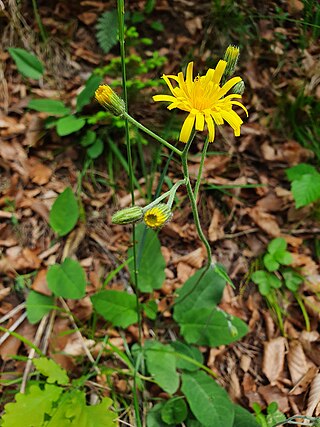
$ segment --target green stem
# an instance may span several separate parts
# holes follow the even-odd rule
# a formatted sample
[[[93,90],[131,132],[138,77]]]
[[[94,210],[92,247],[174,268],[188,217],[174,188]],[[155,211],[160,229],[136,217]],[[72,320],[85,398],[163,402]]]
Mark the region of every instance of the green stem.
[[[205,141],[203,149],[200,163],[199,168],[197,179],[195,186],[194,193],[194,197],[197,203],[198,194],[201,181],[202,174],[204,163],[206,156],[209,143],[209,138],[207,137]]]
[[[185,148],[181,156],[182,165],[184,178],[188,196],[190,201],[194,219],[196,227],[199,237],[203,243],[206,249],[207,253],[207,267],[209,268],[212,264],[212,258],[211,249],[209,244],[202,230],[201,226],[198,212],[197,208],[197,204],[194,195],[190,181],[188,165],[188,152],[194,137],[194,133],[193,133],[185,147]]]
[[[42,23],[40,15],[38,9],[36,0],[32,0],[33,9],[36,21],[39,28],[40,34],[42,39],[44,43],[47,41],[47,35]]]
[[[134,180],[132,156],[131,144],[129,132],[128,117],[130,117],[127,113],[128,105],[128,101],[126,81],[125,47],[124,36],[124,0],[118,0],[117,2],[119,31],[119,39],[121,59],[123,97],[125,104],[125,128],[126,140],[127,154],[129,169],[129,176],[132,204],[133,206],[135,201],[134,192]],[[139,301],[138,276],[137,267],[136,240],[135,226],[133,224],[133,230],[132,234],[133,238],[133,251],[134,283],[134,290],[136,298],[136,307],[138,318],[138,334],[139,332],[138,341],[141,347],[142,335],[142,319]],[[136,365],[134,370],[133,387],[134,408],[137,427],[142,427],[142,424],[140,416],[139,407],[137,387],[137,375],[139,367]]]
[[[140,129],[149,135],[168,148],[173,151],[180,156],[182,156],[182,151],[181,151],[165,140],[147,128],[139,122],[137,121],[131,116],[126,112],[125,111],[124,116],[125,118],[138,128]]]
[[[143,212],[145,212],[158,204],[164,199],[169,196],[168,205],[171,208],[175,194],[177,190],[181,185],[185,184],[185,180],[179,180],[170,190],[164,193],[149,204],[143,208]]]
[[[294,292],[294,295],[299,305],[305,321],[306,329],[309,333],[310,331],[310,322],[308,314],[302,299],[298,292]]]

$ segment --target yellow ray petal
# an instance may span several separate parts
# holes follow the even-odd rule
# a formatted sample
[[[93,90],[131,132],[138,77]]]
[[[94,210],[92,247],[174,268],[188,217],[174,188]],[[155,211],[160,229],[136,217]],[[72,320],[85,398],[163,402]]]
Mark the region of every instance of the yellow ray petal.
[[[203,131],[204,129],[204,116],[203,114],[198,112],[196,115],[196,120],[195,129],[198,131]]]
[[[210,115],[206,115],[205,120],[207,124],[209,136],[209,142],[213,142],[214,140],[215,134],[215,130],[214,123],[211,116]]]
[[[227,65],[227,62],[223,60],[220,60],[217,65],[214,73],[213,80],[214,83],[219,84],[223,74]]]
[[[169,88],[172,94],[175,96],[174,88],[173,87],[168,77],[169,76],[163,75],[162,77],[165,81]]]
[[[243,123],[239,116],[233,111],[228,112],[226,111],[221,111],[221,113],[222,117],[226,120],[233,129],[234,130],[234,134],[235,136],[239,136],[240,134],[240,128],[242,123]]]
[[[173,96],[167,95],[155,95],[154,97],[153,95],[153,99],[156,103],[158,101],[162,101],[175,102],[176,100],[177,99]]]
[[[234,77],[232,78],[226,82],[223,86],[219,91],[219,98],[220,98],[226,94],[234,85],[242,80],[240,77]]]
[[[237,101],[231,101],[231,104],[236,105],[242,108],[246,113],[246,114],[248,118],[248,112],[245,106],[241,103]]]
[[[189,139],[194,125],[195,119],[195,115],[190,113],[185,120],[181,129],[179,140],[182,142],[187,143]]]
[[[193,80],[193,62],[190,62],[187,67],[186,76],[186,83],[188,87],[189,91],[192,86]]]

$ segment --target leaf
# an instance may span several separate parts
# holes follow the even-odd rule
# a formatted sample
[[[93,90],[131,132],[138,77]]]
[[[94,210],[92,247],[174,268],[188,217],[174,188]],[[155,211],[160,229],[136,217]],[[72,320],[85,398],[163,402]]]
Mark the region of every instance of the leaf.
[[[238,405],[234,405],[235,412],[235,416],[234,420],[233,427],[258,427],[259,425],[252,414],[240,406]]]
[[[286,169],[286,174],[289,181],[293,181],[298,180],[304,175],[310,174],[311,175],[317,175],[318,173],[314,167],[308,164],[302,163],[300,164],[290,168]]]
[[[279,267],[280,266],[279,262],[275,260],[272,254],[268,253],[263,257],[263,261],[264,265],[269,272],[271,272],[276,271]]]
[[[199,270],[184,283],[183,287],[178,290],[177,293],[178,297],[176,299],[174,307],[174,319],[179,322],[179,321],[185,314],[187,312],[192,309],[196,309],[204,307],[214,307],[220,302],[225,284],[225,280],[222,278],[212,269],[207,270],[204,268]]]
[[[300,208],[316,201],[320,199],[320,174],[308,174],[304,175],[298,180],[293,181],[291,185],[291,189],[295,202],[296,208]]]
[[[96,27],[97,32],[96,35],[99,45],[105,54],[109,52],[111,48],[117,44],[118,38],[117,36],[118,32],[118,24],[117,13],[116,9],[111,11],[107,11],[102,14],[99,18]]]
[[[34,79],[39,79],[43,75],[44,69],[43,65],[37,57],[23,49],[19,48],[8,48],[9,53],[15,62],[18,70],[23,76]]]
[[[203,364],[203,356],[199,349],[193,346],[187,345],[179,341],[174,341],[169,344],[174,348],[175,352],[181,354],[197,361],[198,363]],[[176,355],[176,365],[178,369],[182,369],[190,371],[195,371],[199,369],[199,367],[191,362],[188,361]]]
[[[166,401],[161,411],[161,417],[164,422],[168,424],[178,425],[186,419],[188,412],[187,406],[183,398],[179,397],[175,397]]]
[[[226,391],[221,387],[210,377],[202,371],[198,371],[194,373],[182,373],[182,385],[181,389],[184,394],[195,417],[206,427],[218,426],[229,427],[233,427],[234,415],[235,411],[234,406],[230,400]]]
[[[30,100],[27,106],[29,108],[37,111],[44,112],[54,115],[65,115],[70,113],[70,109],[64,105],[64,103],[58,100],[46,99],[32,99],[34,100]]]
[[[303,278],[301,275],[290,269],[288,269],[284,271],[283,270],[282,274],[284,278],[286,287],[293,292],[299,291],[298,290],[299,288],[301,283],[303,283]]]
[[[72,115],[59,119],[56,123],[58,136],[65,136],[78,131],[79,130],[84,126],[86,122],[83,118],[78,118]]]
[[[288,265],[292,264],[293,261],[291,253],[290,253],[286,251],[275,255],[276,256],[276,260],[282,265]]]
[[[151,300],[144,304],[143,305],[143,310],[145,314],[149,319],[154,320],[156,319],[157,315],[158,307],[156,301],[152,300]]]
[[[51,384],[56,382],[60,385],[65,385],[69,384],[69,378],[65,370],[59,365],[52,360],[45,357],[42,357],[38,359],[34,358],[33,363],[38,371],[43,375],[47,377],[47,382]]]
[[[156,233],[151,229],[147,229],[144,224],[139,224],[136,228],[136,237],[137,245],[136,249],[137,257],[137,269],[139,277],[138,287],[141,292],[151,292],[155,289],[160,289],[162,286],[165,279],[165,271],[166,264],[163,256],[161,252],[161,246]],[[134,275],[134,268],[133,261],[128,263],[130,274],[133,281]],[[128,252],[128,258],[133,258],[133,250],[131,247]]]
[[[260,294],[264,296],[265,296],[269,294],[272,288],[279,288],[283,285],[281,281],[278,277],[273,274],[266,272],[262,270],[258,270],[251,275],[251,280],[258,285]]]
[[[214,308],[205,307],[187,310],[184,315],[181,315],[178,322],[181,328],[181,333],[186,341],[186,342],[201,345],[213,347],[231,343],[243,337],[247,333],[248,329],[246,324],[238,318],[228,315],[221,310]]]
[[[104,145],[101,139],[97,139],[94,143],[94,144],[90,146],[87,150],[88,157],[89,156],[91,159],[95,159],[101,155],[103,151],[104,147]]]
[[[102,80],[102,76],[94,75],[96,74],[91,74],[91,75],[87,81],[84,88],[79,94],[77,97],[76,106],[77,112],[81,111],[83,107],[91,102],[95,92]]]
[[[57,296],[70,299],[78,299],[84,297],[85,293],[86,283],[86,278],[85,273],[79,262],[69,258],[66,258],[62,264],[56,264],[49,267],[46,278],[47,278],[48,286],[51,291]]]
[[[147,412],[147,427],[176,427],[176,425],[174,424],[169,425],[162,420],[161,415],[161,411],[164,405],[164,401],[153,406],[151,410]]]
[[[176,370],[176,359],[173,348],[169,345],[165,345],[159,342],[155,341],[145,341],[145,352],[147,368],[149,372],[154,378],[156,382],[162,389],[168,393],[172,394],[176,392],[179,386],[179,375]]]
[[[95,132],[91,130],[87,130],[86,134],[81,138],[80,142],[81,146],[86,147],[90,146],[91,145],[95,142],[96,138],[96,134]]]
[[[108,398],[103,398],[99,404],[88,406],[86,404],[85,392],[78,390],[74,390],[64,395],[62,401],[58,406],[53,416],[46,426],[49,427],[67,426],[74,427],[117,427],[116,419],[118,415],[107,408],[112,404],[112,400]]]
[[[54,298],[49,296],[44,295],[35,291],[31,290],[28,295],[26,302],[26,308],[28,321],[32,324],[39,322],[43,317],[51,311],[51,309],[55,307]]]
[[[287,246],[285,239],[281,238],[274,238],[268,245],[268,251],[270,254],[274,254],[283,252],[286,250]]]
[[[15,396],[16,402],[5,404],[5,413],[2,418],[3,423],[1,427],[16,427],[20,426],[27,427],[43,426],[46,414],[51,414],[53,402],[57,402],[63,390],[63,389],[54,385],[46,384],[44,389],[42,389],[37,385],[32,385],[28,390],[26,394],[18,393]]]
[[[96,311],[106,320],[110,322],[115,326],[125,328],[137,322],[138,320],[136,296],[120,291],[110,290],[106,290],[95,294],[91,298],[92,303]]]
[[[70,187],[67,187],[57,198],[54,203],[51,209],[49,219],[49,223],[52,228],[59,236],[63,236],[69,233],[73,229],[76,224],[78,220],[79,214],[79,210],[77,201]]]

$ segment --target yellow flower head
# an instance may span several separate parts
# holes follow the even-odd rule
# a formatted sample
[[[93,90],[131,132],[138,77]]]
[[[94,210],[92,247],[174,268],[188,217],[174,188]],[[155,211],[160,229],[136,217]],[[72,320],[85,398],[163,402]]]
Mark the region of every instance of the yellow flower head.
[[[107,85],[100,85],[95,92],[95,97],[98,102],[105,108],[109,111],[116,116],[122,116],[125,111],[125,105],[123,100]]]
[[[151,228],[157,228],[161,227],[167,222],[171,219],[172,214],[171,210],[167,205],[163,203],[160,203],[154,207],[147,210],[144,214],[144,218],[143,218],[146,225]]]
[[[198,76],[193,80],[193,62],[188,63],[185,80],[182,71],[177,76],[171,75],[162,75],[172,94],[173,95],[156,95],[153,97],[154,101],[167,101],[172,103],[167,108],[170,110],[177,108],[190,113],[185,120],[181,130],[179,139],[181,142],[188,143],[194,124],[197,131],[203,131],[205,122],[209,133],[209,142],[213,142],[215,135],[215,125],[223,125],[225,120],[233,128],[235,136],[240,136],[240,127],[243,122],[236,112],[232,111],[232,106],[236,105],[244,109],[248,116],[246,108],[239,102],[232,99],[242,97],[238,94],[233,94],[225,96],[230,89],[236,84],[243,80],[239,77],[234,77],[229,80],[221,87],[220,82],[227,65],[226,61],[220,60],[215,69],[209,69],[205,76]],[[170,78],[179,84],[174,88],[170,80]]]

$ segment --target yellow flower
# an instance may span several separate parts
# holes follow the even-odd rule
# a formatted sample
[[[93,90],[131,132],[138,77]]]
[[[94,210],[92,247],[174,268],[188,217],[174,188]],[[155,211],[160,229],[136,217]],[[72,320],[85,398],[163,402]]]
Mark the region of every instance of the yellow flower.
[[[199,76],[193,79],[193,62],[188,63],[185,80],[182,71],[177,76],[171,75],[162,75],[172,94],[173,95],[156,95],[153,97],[154,101],[167,101],[172,103],[167,108],[170,110],[177,108],[190,113],[185,120],[181,130],[179,140],[182,142],[187,143],[190,137],[194,124],[197,131],[203,131],[206,123],[209,133],[209,142],[213,142],[215,135],[215,125],[223,125],[225,120],[233,128],[235,136],[240,136],[240,127],[243,122],[236,112],[232,110],[233,104],[243,108],[248,116],[247,109],[239,102],[232,99],[242,97],[238,94],[233,94],[225,96],[230,89],[236,84],[243,80],[239,77],[234,77],[229,80],[221,87],[220,82],[227,65],[226,61],[220,60],[215,69],[209,69],[205,76]],[[170,79],[175,80],[179,86],[173,87]]]
[[[100,85],[95,92],[95,97],[98,102],[105,108],[109,111],[116,116],[120,116],[124,114],[125,110],[125,105],[123,100],[107,85]]]
[[[143,218],[146,225],[151,228],[157,228],[162,227],[165,223],[169,221],[172,215],[171,209],[165,204],[161,203],[157,205],[156,206],[149,209],[144,213],[144,218]]]

